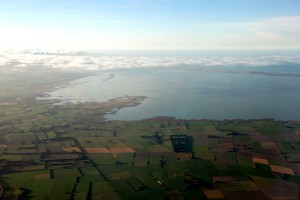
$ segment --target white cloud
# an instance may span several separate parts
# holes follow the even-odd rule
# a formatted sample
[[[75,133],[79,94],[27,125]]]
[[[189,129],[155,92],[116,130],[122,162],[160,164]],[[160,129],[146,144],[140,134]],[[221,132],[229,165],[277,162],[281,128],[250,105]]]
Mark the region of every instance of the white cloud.
[[[198,35],[198,39],[193,42],[197,43],[199,47],[204,46],[204,47],[219,48],[254,48],[258,49],[269,48],[300,48],[300,16],[285,16],[283,17],[269,18],[263,19],[259,19],[251,21],[235,22],[223,22],[201,23],[192,25],[191,30],[193,30],[194,36]]]
[[[291,34],[300,34],[300,16],[291,16],[287,17],[283,17],[267,19],[254,22],[246,23],[243,25],[245,29],[251,32],[253,32],[260,36],[264,37],[266,39],[282,39]]]
[[[29,51],[23,52],[7,51],[0,54],[0,66],[2,69],[9,68],[20,69],[28,67],[53,68],[68,70],[103,70],[119,68],[179,68],[183,69],[186,67],[202,67],[225,66],[263,66],[278,65],[286,63],[300,64],[300,55],[290,56],[271,55],[261,56],[192,56],[186,57],[180,56],[169,56],[167,57],[161,56],[105,56],[97,53],[81,52],[41,52]]]

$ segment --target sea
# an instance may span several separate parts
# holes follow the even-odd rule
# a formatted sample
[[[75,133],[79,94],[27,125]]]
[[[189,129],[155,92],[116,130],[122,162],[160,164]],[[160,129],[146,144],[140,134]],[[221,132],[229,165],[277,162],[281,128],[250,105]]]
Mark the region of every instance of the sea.
[[[89,76],[72,81],[66,86],[47,93],[48,96],[39,99],[58,99],[64,102],[101,102],[118,97],[127,96],[144,96],[148,97],[139,105],[132,107],[126,107],[105,115],[106,120],[137,120],[161,116],[169,116],[181,119],[213,119],[217,120],[228,119],[261,119],[265,118],[279,120],[300,120],[300,59],[299,54],[269,52],[264,54],[260,52],[235,53],[225,54],[205,54],[189,54],[183,55],[171,53],[163,56],[151,55],[149,59],[146,55],[138,55],[139,62],[146,57],[147,62],[153,60],[157,63],[140,66],[136,62],[132,68],[127,61],[138,57],[126,54],[127,62],[126,67],[113,67],[96,70]],[[157,62],[160,58],[162,61]]]

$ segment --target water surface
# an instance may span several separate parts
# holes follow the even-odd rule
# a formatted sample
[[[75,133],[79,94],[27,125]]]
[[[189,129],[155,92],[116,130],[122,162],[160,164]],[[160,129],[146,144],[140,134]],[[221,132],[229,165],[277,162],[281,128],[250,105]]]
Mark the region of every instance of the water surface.
[[[280,120],[300,120],[300,77],[278,76],[255,74],[225,73],[189,70],[138,69],[122,70],[116,70],[97,72],[94,76],[82,78],[71,82],[68,87],[62,88],[50,93],[48,98],[65,100],[70,99],[85,102],[106,101],[113,98],[126,95],[143,96],[151,97],[138,106],[124,108],[113,114],[106,114],[107,120],[132,120],[148,118],[156,116],[172,116],[184,119],[234,119],[241,118],[245,119],[272,118]]]

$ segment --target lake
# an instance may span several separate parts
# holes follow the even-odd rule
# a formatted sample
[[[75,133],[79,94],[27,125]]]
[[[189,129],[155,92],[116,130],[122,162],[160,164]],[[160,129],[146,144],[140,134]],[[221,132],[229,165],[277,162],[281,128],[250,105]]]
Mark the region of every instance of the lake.
[[[235,119],[239,118],[246,119],[271,118],[278,120],[300,120],[300,76],[271,74],[260,73],[248,73],[247,69],[245,73],[241,73],[240,69],[226,71],[204,70],[195,70],[195,68],[180,69],[149,68],[151,69],[119,69],[102,71],[98,71],[92,76],[79,79],[73,81],[67,86],[48,93],[50,96],[45,99],[55,99],[88,102],[106,101],[113,98],[127,95],[142,96],[150,97],[137,106],[133,107],[122,108],[114,114],[107,114],[105,119],[112,120],[135,120],[149,118],[157,116],[172,116],[183,119]]]

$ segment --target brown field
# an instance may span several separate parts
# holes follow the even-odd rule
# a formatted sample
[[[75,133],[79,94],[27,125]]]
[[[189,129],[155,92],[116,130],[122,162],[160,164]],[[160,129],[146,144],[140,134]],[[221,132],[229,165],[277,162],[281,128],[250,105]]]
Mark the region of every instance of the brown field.
[[[150,147],[149,146],[149,150],[152,152],[170,152],[171,150],[165,147],[166,146],[158,145],[154,145]]]
[[[0,197],[4,196],[3,195],[3,188],[1,184],[0,186]]]
[[[201,189],[205,195],[208,199],[223,199],[224,197],[224,196],[221,190],[220,190],[216,188],[214,189],[209,189],[203,188]]]
[[[37,133],[35,134],[39,141],[40,140],[46,140],[47,138],[47,137],[45,133]]]
[[[132,148],[128,147],[118,147],[120,148],[117,147],[115,148],[109,148],[109,151],[112,153],[132,153],[136,151]]]
[[[63,150],[63,152],[69,152],[70,153],[75,152],[80,153],[81,152],[80,148],[76,147],[64,147]]]
[[[292,170],[294,169],[278,166],[272,165],[270,166],[273,172],[276,172],[284,174],[295,175],[294,171]]]
[[[45,116],[41,114],[37,114],[39,115],[31,116],[29,120],[32,121],[33,121],[45,118],[47,116]]]
[[[275,153],[273,152],[278,153],[279,151],[279,150],[276,145],[275,142],[269,142],[263,141],[265,142],[260,142],[261,145],[263,150],[264,150],[265,154],[267,150],[268,151],[275,151],[270,153],[273,153]]]
[[[265,159],[266,157],[266,155],[261,153],[251,153],[252,157]]]
[[[272,136],[272,137],[274,141],[287,142],[298,142],[300,141],[298,136],[293,132],[289,131],[286,132],[281,134],[280,134]]]
[[[148,159],[139,158],[135,158],[137,159],[134,159],[133,165],[135,166],[139,166],[146,167],[148,162]]]
[[[45,168],[45,166],[43,165],[34,165],[36,166],[30,165],[32,166],[24,166],[22,169],[22,171],[27,171],[40,170],[44,170]]]
[[[261,187],[261,191],[268,197],[273,200],[273,199],[280,200],[293,200],[299,199],[299,183],[294,183],[281,180],[271,179],[267,179],[268,183],[269,183],[267,186]]]
[[[193,158],[192,157],[192,153],[178,153],[177,156],[177,158],[184,159],[182,160],[187,159]]]
[[[212,178],[214,182],[223,182],[230,181],[234,181],[234,177],[230,176],[213,176]]]
[[[272,141],[272,137],[268,135],[258,135],[260,136],[253,135],[255,136],[250,136],[251,140],[254,141],[263,142],[267,142]]]
[[[101,193],[92,193],[92,198],[93,200],[108,199],[118,200],[122,200],[121,195],[116,192],[103,192]]]
[[[269,163],[267,159],[260,158],[254,157],[252,158],[254,163],[258,163],[268,165]]]
[[[278,156],[279,154],[279,150],[276,148],[263,148],[264,153],[269,155]]]
[[[88,153],[110,153],[110,151],[106,148],[85,148],[85,151]]]
[[[228,137],[222,137],[224,138],[219,138],[218,137],[219,143],[223,144],[226,143],[231,143],[232,145],[233,140],[232,142],[232,138]]]
[[[228,191],[256,191],[260,189],[252,182],[250,181],[228,181],[226,182],[219,182],[218,185],[219,187],[223,192]]]
[[[220,146],[226,149],[233,149],[233,147],[234,147],[232,142],[228,142],[224,143],[221,143]]]
[[[130,172],[126,171],[122,171],[120,172],[112,173],[107,175],[107,178],[110,180],[116,180],[125,178],[133,176],[132,175]]]
[[[230,192],[224,192],[224,194],[227,199],[234,200],[257,200],[255,199],[262,200],[269,200],[269,198],[264,195],[261,191],[236,191]]]
[[[35,175],[35,179],[40,180],[50,179],[50,173],[45,173],[47,174],[39,174]]]
[[[174,158],[174,160],[177,156],[177,153],[171,152],[149,152],[149,157],[155,158],[159,158],[163,156],[166,157],[170,158]],[[140,156],[144,158],[146,156]]]
[[[45,160],[43,161],[49,161],[53,160],[51,161],[60,160],[69,160],[67,159],[71,160],[79,158],[79,155],[77,154],[52,154],[48,157],[43,159]]]
[[[223,154],[228,150],[226,150],[223,148],[217,147],[213,149],[213,152]]]
[[[177,126],[176,129],[181,130],[185,130],[187,128],[184,126]]]

